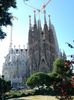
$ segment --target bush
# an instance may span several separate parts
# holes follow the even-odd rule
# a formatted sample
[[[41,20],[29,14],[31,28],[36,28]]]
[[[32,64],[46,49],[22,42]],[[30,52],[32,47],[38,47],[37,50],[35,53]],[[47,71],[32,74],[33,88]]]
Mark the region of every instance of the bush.
[[[36,90],[27,90],[23,91],[10,91],[10,92],[5,94],[5,95],[7,99],[20,97],[27,96],[29,96],[34,95],[35,91]]]
[[[37,72],[39,73],[34,74],[30,77],[28,78],[27,83],[28,86],[33,89],[35,88],[39,89],[43,88],[42,89],[49,87],[51,84],[51,77],[48,75],[42,72]]]

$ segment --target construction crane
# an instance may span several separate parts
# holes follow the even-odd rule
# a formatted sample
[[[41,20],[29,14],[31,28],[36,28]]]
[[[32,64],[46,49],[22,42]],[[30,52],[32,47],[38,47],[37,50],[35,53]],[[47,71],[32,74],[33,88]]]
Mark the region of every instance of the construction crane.
[[[40,9],[34,7],[26,3],[24,3],[25,5],[31,8],[35,11],[41,12],[40,11]]]
[[[45,4],[42,5],[41,9],[39,9],[30,5],[26,3],[24,3],[25,5],[33,9],[33,10],[38,12],[39,13],[43,11],[44,9],[45,11],[45,9],[50,2],[52,0],[48,0]]]
[[[41,9],[44,10],[50,2],[52,0],[48,0],[45,5],[44,3]]]

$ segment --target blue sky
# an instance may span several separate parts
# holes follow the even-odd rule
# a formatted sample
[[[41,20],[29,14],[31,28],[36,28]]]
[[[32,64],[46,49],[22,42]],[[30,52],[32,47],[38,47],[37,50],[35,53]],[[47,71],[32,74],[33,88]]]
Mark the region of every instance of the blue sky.
[[[48,16],[50,13],[51,19],[51,21],[55,28],[58,41],[59,47],[63,52],[63,50],[65,51],[67,55],[73,54],[74,52],[74,48],[73,50],[69,48],[65,42],[68,42],[74,45],[73,41],[74,39],[74,0],[51,0],[51,2],[47,5],[46,10],[47,22],[48,24]],[[33,9],[29,7],[24,4],[23,0],[17,0],[17,7],[16,9],[12,9],[11,7],[10,12],[13,12],[11,13],[19,19],[17,20],[13,20],[13,46],[16,45],[16,49],[17,48],[19,44],[22,49],[23,47],[23,45],[27,45],[28,37],[28,33],[29,25],[28,16],[31,15],[32,17],[32,24],[33,22],[33,18],[34,16]],[[8,52],[9,48],[10,40],[10,35],[11,29],[10,31],[11,27],[9,26],[5,28],[3,28],[7,33],[7,37],[2,41],[0,41],[0,52],[1,50],[0,55],[0,75],[2,71],[2,65],[4,61],[4,58]],[[32,6],[40,9],[43,3],[45,3],[49,0],[30,0],[26,3]],[[42,24],[42,26],[44,21],[43,18],[43,13],[41,13],[41,15],[40,15]],[[38,17],[38,12],[37,15],[37,20],[39,16]]]

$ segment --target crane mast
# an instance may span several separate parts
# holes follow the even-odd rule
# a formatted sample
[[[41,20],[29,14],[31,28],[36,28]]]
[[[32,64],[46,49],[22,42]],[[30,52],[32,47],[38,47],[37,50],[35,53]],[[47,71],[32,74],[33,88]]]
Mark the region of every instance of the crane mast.
[[[44,11],[45,9],[50,2],[52,0],[48,0],[46,3],[41,6],[41,9],[39,9],[33,6],[26,3],[24,3],[25,5],[32,9],[34,10],[32,11],[37,11],[39,15],[41,11],[42,13],[43,9]]]

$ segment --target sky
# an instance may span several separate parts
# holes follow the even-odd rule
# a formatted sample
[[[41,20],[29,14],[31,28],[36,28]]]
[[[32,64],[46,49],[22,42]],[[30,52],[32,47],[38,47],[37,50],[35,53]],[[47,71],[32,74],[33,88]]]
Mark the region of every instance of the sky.
[[[65,43],[67,42],[72,43],[70,44],[74,45],[74,41],[73,43],[74,37],[74,0],[51,0],[51,2],[47,5],[46,10],[47,24],[48,22],[48,15],[52,16],[51,17],[51,21],[55,28],[56,33],[59,46],[62,52],[64,50],[67,56],[68,55],[74,54],[74,49],[69,48],[67,44]],[[24,0],[17,0],[17,8],[15,9],[12,8],[8,11],[11,12],[17,19],[12,20],[13,24],[12,39],[12,47],[16,46],[17,49],[20,44],[20,48],[24,48],[24,45],[26,49],[27,48],[28,38],[29,22],[29,17],[27,16],[31,15],[32,21],[33,24],[34,16],[34,12],[33,14],[34,9],[28,6],[24,3]],[[8,54],[10,42],[11,27],[9,26],[5,27],[3,27],[3,29],[6,33],[7,31],[7,35],[5,39],[0,41],[0,74],[2,74],[2,67],[5,60],[5,56]],[[33,7],[40,9],[41,9],[42,5],[47,3],[49,1],[47,0],[30,0],[26,2],[27,4],[32,6]],[[43,26],[44,21],[43,17],[43,13],[41,13],[40,16],[41,22]],[[37,17],[37,21],[39,17],[38,12],[37,11],[36,15]]]

